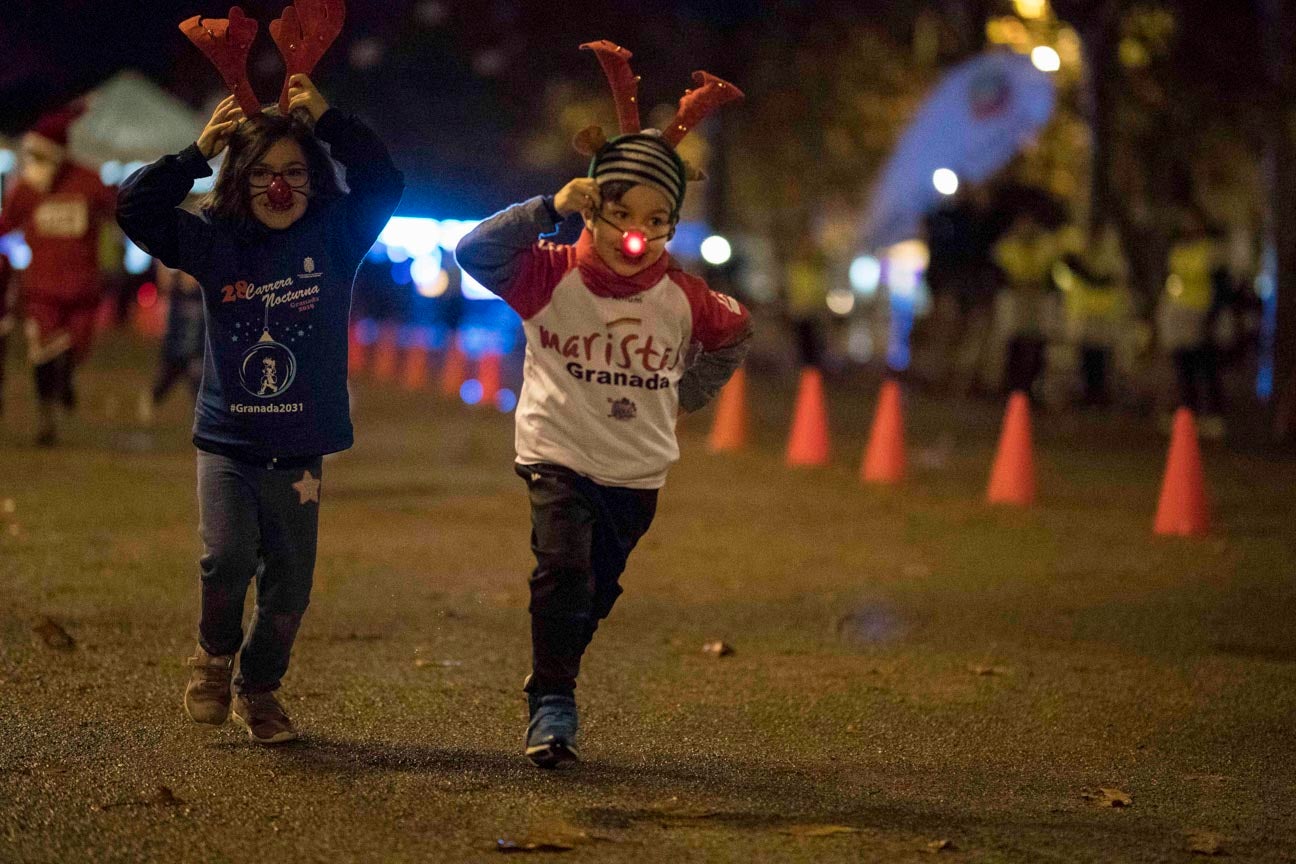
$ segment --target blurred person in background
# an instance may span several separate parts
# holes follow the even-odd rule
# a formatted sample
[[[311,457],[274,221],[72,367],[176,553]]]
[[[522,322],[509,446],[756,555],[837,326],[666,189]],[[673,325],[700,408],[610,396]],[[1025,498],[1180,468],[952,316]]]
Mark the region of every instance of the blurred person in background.
[[[1060,258],[1057,238],[1048,231],[1038,216],[1030,211],[1024,211],[1016,216],[1008,232],[995,246],[994,258],[1004,276],[1004,285],[997,299],[997,327],[1006,339],[1004,389],[1009,393],[1021,391],[1035,399],[1035,387],[1045,368],[1045,352],[1050,338],[1056,333],[1059,314],[1057,292],[1053,279],[1053,268]]]
[[[1198,418],[1202,437],[1221,439],[1225,431],[1223,416],[1225,402],[1219,366],[1219,354],[1215,341],[1215,325],[1220,311],[1228,302],[1231,293],[1228,273],[1218,236],[1214,236],[1203,213],[1192,207],[1184,214],[1182,226],[1168,254],[1166,283],[1157,311],[1158,334],[1162,349],[1171,357],[1176,379],[1175,407],[1188,407]]]
[[[785,269],[785,310],[796,341],[799,362],[802,367],[810,366],[822,369],[827,349],[826,327],[829,312],[827,302],[830,285],[828,262],[826,257],[809,234],[803,234]]]
[[[3,416],[5,372],[7,361],[8,338],[15,328],[16,316],[16,281],[13,277],[13,271],[10,260],[4,254],[0,254],[0,416]]]
[[[31,261],[22,277],[23,311],[29,358],[33,366],[38,403],[37,444],[50,447],[56,443],[59,406],[69,411],[76,406],[73,370],[87,356],[94,334],[96,314],[102,291],[99,261],[101,231],[113,219],[115,192],[103,184],[95,173],[68,160],[68,128],[84,109],[78,104],[41,117],[22,140],[20,178],[6,196],[0,215],[0,236],[20,229],[31,252]]]
[[[1110,379],[1113,353],[1128,322],[1130,307],[1125,279],[1125,269],[1118,236],[1112,227],[1106,226],[1091,236],[1081,249],[1064,253],[1055,268],[1055,282],[1062,288],[1066,306],[1067,340],[1077,348],[1082,386],[1080,404],[1087,407],[1108,407],[1112,400]]]
[[[924,224],[930,257],[926,277],[932,300],[932,310],[924,343],[926,376],[956,395],[966,395],[978,387],[992,330],[995,292],[999,281],[992,255],[994,246],[1004,230],[1004,211],[992,205],[987,187],[967,184],[941,207],[928,216]]]
[[[170,268],[158,260],[156,264],[156,281],[160,296],[167,298],[168,310],[165,334],[163,338],[159,365],[151,390],[141,394],[138,412],[140,422],[147,426],[152,423],[155,409],[159,407],[175,384],[182,379],[187,383],[191,396],[197,398],[202,382],[205,332],[202,290],[196,279],[180,270]]]

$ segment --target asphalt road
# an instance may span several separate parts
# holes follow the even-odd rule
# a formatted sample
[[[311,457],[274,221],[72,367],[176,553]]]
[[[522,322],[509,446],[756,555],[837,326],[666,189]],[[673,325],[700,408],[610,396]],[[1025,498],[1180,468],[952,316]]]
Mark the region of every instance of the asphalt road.
[[[1129,421],[1050,415],[1036,418],[1041,504],[1025,513],[980,503],[999,415],[993,404],[959,410],[910,398],[912,474],[901,489],[861,488],[855,477],[872,394],[834,387],[835,462],[828,469],[786,470],[779,450],[791,393],[755,386],[757,448],[744,456],[709,456],[703,445],[709,415],[684,422],[684,457],[664,490],[658,520],[630,563],[623,599],[591,649],[581,683],[584,762],[572,772],[540,773],[521,756],[527,659],[527,513],[523,486],[511,472],[511,418],[369,385],[357,388],[358,448],[325,464],[317,586],[282,694],[305,737],[282,749],[257,748],[232,724],[214,731],[187,723],[179,706],[196,619],[198,550],[193,457],[179,396],[148,433],[134,428],[128,409],[147,376],[138,346],[111,339],[85,378],[83,411],[61,450],[31,449],[26,380],[9,381],[9,413],[0,423],[0,862],[496,861],[501,840],[522,855],[565,861],[745,861],[1179,862],[1215,852],[1235,861],[1296,861],[1296,543],[1291,525],[1296,463],[1269,453],[1206,450],[1217,529],[1205,540],[1157,540],[1149,531],[1166,443]],[[723,639],[734,653],[719,658],[702,647]]]

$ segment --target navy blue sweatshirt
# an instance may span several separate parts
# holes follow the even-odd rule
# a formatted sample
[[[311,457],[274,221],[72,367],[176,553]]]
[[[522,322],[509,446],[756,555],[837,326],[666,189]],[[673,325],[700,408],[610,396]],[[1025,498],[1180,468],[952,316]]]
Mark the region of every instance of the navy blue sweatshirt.
[[[179,208],[195,180],[212,172],[195,145],[135,172],[120,188],[117,218],[127,237],[166,265],[190,273],[202,285],[206,323],[204,374],[194,422],[194,444],[201,449],[250,461],[305,458],[347,449],[353,442],[347,387],[347,338],[352,286],[357,268],[394,211],[404,190],[403,177],[380,140],[359,121],[331,108],[317,122],[315,132],[345,169],[349,193],[333,201],[312,200],[305,214],[288,229],[245,231],[205,214],[196,215]]]

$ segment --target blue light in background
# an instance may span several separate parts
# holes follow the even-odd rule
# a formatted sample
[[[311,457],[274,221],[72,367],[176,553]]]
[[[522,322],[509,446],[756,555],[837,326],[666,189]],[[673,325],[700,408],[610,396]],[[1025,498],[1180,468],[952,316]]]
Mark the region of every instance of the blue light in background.
[[[502,388],[497,392],[496,399],[496,404],[499,411],[506,413],[513,411],[517,404],[518,400],[516,394],[510,389],[506,388]]]
[[[21,231],[16,231],[0,238],[0,254],[4,254],[9,258],[12,265],[16,270],[24,270],[30,265],[31,257],[31,250],[25,242]]]
[[[475,379],[469,379],[463,383],[460,389],[460,397],[467,405],[476,405],[481,401],[484,392],[483,387],[479,380]]]
[[[412,284],[412,262],[409,258],[405,258],[391,265],[391,278],[396,285],[405,286]]]
[[[1255,387],[1258,398],[1266,402],[1272,398],[1274,386],[1274,347],[1276,335],[1277,301],[1276,281],[1277,265],[1277,252],[1273,245],[1269,244],[1264,251],[1261,272],[1256,281],[1256,293],[1261,301],[1262,310],[1258,352],[1258,367]]]
[[[378,338],[380,329],[378,323],[372,319],[366,318],[356,322],[356,337],[360,344],[367,346],[374,344]]]
[[[123,266],[127,273],[134,275],[140,275],[148,271],[152,265],[153,260],[151,256],[127,238]]]
[[[697,221],[679,222],[676,228],[675,236],[668,244],[668,249],[673,256],[696,259],[701,257],[701,249],[703,241],[713,233],[711,227],[704,222]]]

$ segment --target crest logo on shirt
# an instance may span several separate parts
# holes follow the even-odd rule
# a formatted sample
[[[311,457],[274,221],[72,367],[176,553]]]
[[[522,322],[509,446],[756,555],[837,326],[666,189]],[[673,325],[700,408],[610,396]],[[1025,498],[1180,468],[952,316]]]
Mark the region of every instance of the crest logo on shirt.
[[[609,415],[611,418],[626,421],[634,419],[637,415],[637,407],[635,403],[627,397],[615,400],[608,400],[611,404],[611,411]]]
[[[244,353],[239,369],[241,385],[248,394],[263,399],[273,398],[286,391],[291,385],[295,377],[297,364],[294,354],[284,346],[272,340],[262,339]]]
[[[307,256],[303,262],[303,271],[308,274],[314,273],[315,267],[315,263],[313,257]]]

